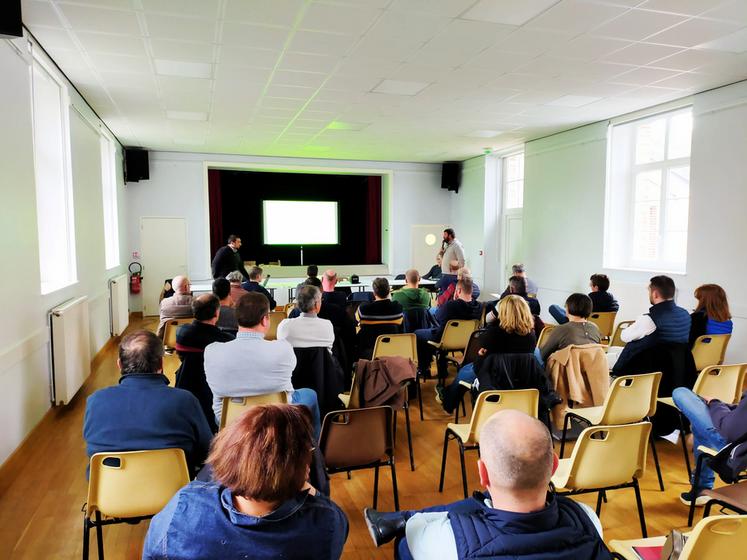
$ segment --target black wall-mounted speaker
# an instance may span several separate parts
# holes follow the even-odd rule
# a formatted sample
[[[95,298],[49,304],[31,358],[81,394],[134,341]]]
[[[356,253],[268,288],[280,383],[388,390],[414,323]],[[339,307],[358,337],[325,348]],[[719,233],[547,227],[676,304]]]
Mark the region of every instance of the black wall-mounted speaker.
[[[0,3],[0,38],[5,39],[15,39],[13,38],[23,37],[21,4],[21,0],[2,0]]]
[[[124,159],[125,171],[125,182],[136,182],[149,179],[149,168],[148,151],[143,149],[133,148],[125,148],[125,155]]]
[[[462,173],[462,162],[444,162],[442,166],[442,175],[441,184],[442,188],[447,189],[456,193],[458,192],[461,183]]]

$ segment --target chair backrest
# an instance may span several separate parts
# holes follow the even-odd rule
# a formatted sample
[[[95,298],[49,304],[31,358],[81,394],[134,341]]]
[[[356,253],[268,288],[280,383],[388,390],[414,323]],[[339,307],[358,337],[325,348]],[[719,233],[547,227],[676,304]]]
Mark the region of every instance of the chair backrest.
[[[692,391],[701,396],[715,398],[725,403],[735,404],[740,400],[747,370],[747,362],[742,364],[722,365],[716,365],[707,367],[702,370],[698,376]]]
[[[184,452],[181,448],[155,450],[95,453],[90,459],[90,474],[86,513],[90,517],[96,510],[109,517],[125,518],[153,516],[162,509],[180,488],[189,483],[190,479]]]
[[[220,430],[235,420],[243,413],[250,408],[254,406],[266,404],[283,404],[287,403],[287,394],[284,390],[279,392],[252,396],[238,397],[223,397],[220,426]]]
[[[610,425],[615,424],[627,424],[635,422],[639,422],[655,413],[659,386],[662,376],[661,372],[621,376],[616,378],[611,386],[604,403],[604,411],[600,424]]]
[[[167,348],[172,349],[176,347],[176,334],[179,326],[192,323],[194,319],[191,317],[187,318],[171,319],[166,322],[164,332],[164,346]]]
[[[550,333],[557,325],[549,325],[545,324],[543,328],[537,341],[537,347],[540,348],[545,344]]]
[[[268,329],[264,336],[265,340],[276,340],[277,336],[277,328],[281,321],[287,318],[287,314],[282,311],[272,311],[269,315],[270,324]]]
[[[538,417],[539,393],[538,389],[520,389],[516,390],[500,390],[484,391],[479,394],[474,406],[470,423],[470,431],[467,442],[472,444],[479,443],[479,435],[481,427],[492,415],[500,410],[509,409],[518,410],[536,418]]]
[[[582,431],[572,452],[568,488],[582,488],[586,489],[607,487],[630,482],[634,478],[640,479],[645,471],[648,440],[651,429],[651,422],[640,422],[626,425],[608,426],[599,426],[587,428]]]
[[[352,409],[360,408],[360,395],[359,380],[355,372],[353,372],[352,377],[351,386],[347,408]]]
[[[372,359],[390,356],[397,356],[410,359],[417,364],[417,348],[416,335],[412,333],[405,334],[389,334],[379,335],[376,339]]]
[[[444,350],[451,351],[465,351],[471,334],[479,327],[479,320],[449,320],[446,325],[441,338],[441,345]]]
[[[472,363],[476,360],[479,355],[478,353],[480,348],[480,338],[485,331],[485,329],[478,329],[471,333],[466,347],[461,365],[462,366]]]
[[[285,308],[285,315],[289,317],[292,312],[295,308],[295,305],[292,301],[288,303]]]
[[[743,550],[747,539],[747,515],[717,515],[705,518],[698,522],[691,533],[679,557],[682,560],[694,559],[734,558],[736,551]]]
[[[611,337],[614,327],[614,323],[617,313],[618,312],[594,312],[589,316],[588,320],[596,324],[603,338],[607,339]]]
[[[627,344],[622,340],[621,335],[622,331],[627,328],[635,322],[630,320],[628,321],[622,321],[618,324],[610,341],[610,346],[616,346],[623,347]]]
[[[697,338],[693,346],[692,351],[693,356],[697,370],[700,371],[706,367],[714,365],[719,365],[723,363],[724,357],[728,343],[731,337],[731,334],[722,334],[718,335],[704,335]]]
[[[323,455],[328,468],[337,469],[370,465],[378,462],[386,455],[392,456],[393,450],[393,409],[389,406],[362,408],[330,412],[324,418],[321,431],[319,447]]]

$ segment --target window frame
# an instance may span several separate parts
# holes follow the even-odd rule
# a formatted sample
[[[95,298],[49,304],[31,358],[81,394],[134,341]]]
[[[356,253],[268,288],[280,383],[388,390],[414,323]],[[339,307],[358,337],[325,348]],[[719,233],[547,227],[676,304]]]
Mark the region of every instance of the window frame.
[[[121,266],[121,257],[119,231],[119,209],[117,175],[116,154],[116,142],[101,126],[100,133],[100,145],[102,184],[103,234],[105,254],[105,269],[109,271]]]
[[[502,204],[503,214],[523,211],[524,199],[525,165],[525,151],[522,149],[520,150],[508,153],[502,156],[502,171],[501,175],[502,191]],[[521,189],[521,205],[509,207],[508,202],[508,198],[509,184],[519,182],[518,180],[508,181],[508,173],[509,159],[521,156],[522,160]]]

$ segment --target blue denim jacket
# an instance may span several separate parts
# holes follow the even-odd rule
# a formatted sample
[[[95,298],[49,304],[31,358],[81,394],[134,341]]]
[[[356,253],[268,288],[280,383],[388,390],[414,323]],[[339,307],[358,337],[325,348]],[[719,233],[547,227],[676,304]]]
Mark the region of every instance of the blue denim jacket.
[[[230,558],[272,559],[279,558],[308,559],[336,559],[340,557],[348,534],[348,521],[341,509],[322,494],[313,496],[304,491],[282,504],[274,511],[264,517],[255,517],[241,513],[234,507],[231,491],[216,484],[195,481],[181,489],[151,522],[144,545],[143,560]]]

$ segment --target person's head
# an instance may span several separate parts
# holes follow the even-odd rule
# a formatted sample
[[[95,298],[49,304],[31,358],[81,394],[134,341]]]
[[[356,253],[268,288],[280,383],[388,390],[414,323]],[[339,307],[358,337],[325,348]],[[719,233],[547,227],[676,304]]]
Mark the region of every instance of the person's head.
[[[328,292],[334,291],[335,286],[338,280],[337,273],[333,269],[329,269],[325,271],[322,280],[322,285],[323,291]]]
[[[241,272],[237,271],[231,271],[226,277],[226,279],[232,284],[241,284],[243,280],[243,276]]]
[[[534,319],[528,304],[522,297],[515,295],[508,295],[500,300],[498,307],[498,320],[501,328],[507,332],[525,336],[534,330]]]
[[[228,236],[227,242],[228,246],[232,247],[232,248],[237,250],[240,249],[241,245],[242,245],[241,238],[233,234],[232,234]]]
[[[452,274],[457,274],[459,270],[459,261],[457,260],[452,260],[448,263],[449,269],[449,273]]]
[[[481,457],[478,461],[478,468],[481,484],[490,491],[494,508],[510,511],[521,512],[536,511],[544,506],[551,476],[557,467],[557,458],[553,451],[552,438],[546,426],[537,419],[517,410],[506,409],[493,414],[483,425],[480,431],[480,453]]]
[[[307,285],[298,290],[296,297],[296,303],[299,310],[305,313],[317,313],[320,311],[322,302],[322,295],[320,290],[316,287],[312,285]]]
[[[513,265],[512,266],[512,273],[515,277],[516,276],[524,277],[526,273],[525,272],[525,267],[523,263],[518,263]]]
[[[382,277],[374,279],[372,283],[372,288],[374,295],[375,299],[382,300],[388,298],[390,291],[390,287],[389,283],[387,279]]]
[[[258,292],[248,292],[240,296],[235,304],[235,313],[239,327],[248,330],[256,330],[261,332],[265,332],[269,326],[269,314],[270,310],[268,298],[263,294]]]
[[[307,276],[312,278],[316,278],[318,275],[318,266],[316,265],[309,265],[307,268]]]
[[[257,266],[253,266],[249,271],[249,281],[260,282],[262,279],[263,269]]]
[[[473,283],[472,279],[468,277],[465,277],[457,281],[455,291],[455,299],[461,299],[468,302],[472,300],[473,287]]]
[[[295,496],[305,484],[309,472],[314,444],[310,413],[307,407],[288,404],[253,406],[217,434],[213,441],[207,462],[212,467],[214,479],[221,485],[227,487],[233,495],[248,500],[281,503]]]
[[[439,251],[436,256],[436,262],[438,266],[441,266],[442,265],[443,255],[443,251]]]
[[[218,320],[220,309],[220,300],[213,294],[202,294],[192,299],[191,306],[192,312],[195,320],[205,323],[211,324],[215,324]]]
[[[443,240],[449,243],[455,239],[455,232],[453,228],[446,228],[443,232]]]
[[[415,269],[408,269],[405,274],[405,279],[409,287],[417,288],[420,280],[420,276],[419,272]]]
[[[731,317],[727,297],[723,288],[716,284],[704,284],[695,289],[694,295],[698,302],[695,311],[704,311],[707,317],[717,321],[728,321]]]
[[[185,276],[181,275],[173,278],[172,283],[172,288],[176,294],[190,294],[190,284],[189,279]]]
[[[151,331],[143,330],[138,330],[124,337],[120,343],[117,363],[122,375],[133,373],[160,373],[162,369],[162,363],[164,354],[163,341]]]
[[[517,275],[512,275],[509,279],[508,285],[509,293],[524,297],[527,295],[526,282],[525,278]]]
[[[565,305],[568,316],[586,320],[592,313],[593,305],[591,300],[588,295],[580,293],[572,293],[566,300]]]
[[[610,285],[610,281],[608,276],[604,274],[592,274],[590,277],[590,289],[594,292],[607,292]]]
[[[466,267],[462,267],[457,270],[457,277],[458,279],[467,278],[472,278],[471,270],[468,267],[464,266]]]
[[[219,298],[220,302],[226,300],[230,295],[230,283],[227,279],[223,278],[218,278],[213,281],[212,287],[212,291],[214,295]]]
[[[673,279],[664,275],[661,275],[650,278],[649,291],[649,300],[652,305],[665,301],[674,299],[676,290]]]

